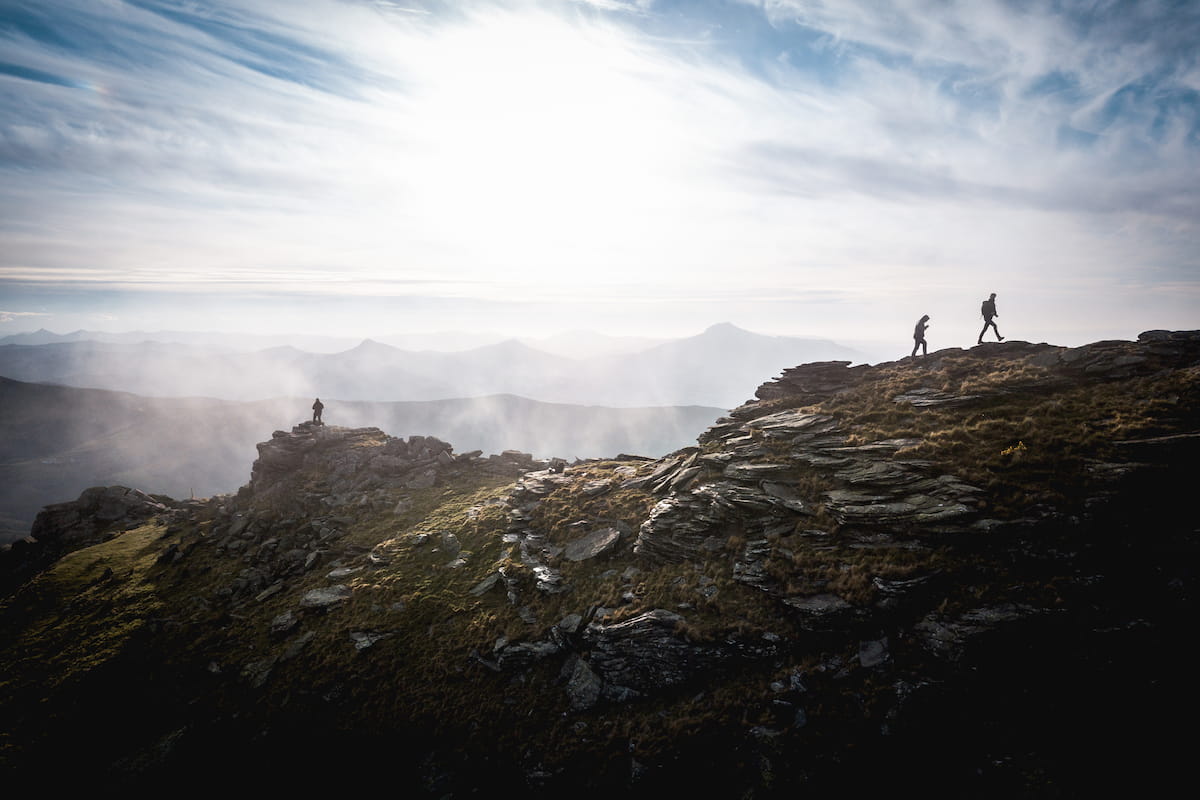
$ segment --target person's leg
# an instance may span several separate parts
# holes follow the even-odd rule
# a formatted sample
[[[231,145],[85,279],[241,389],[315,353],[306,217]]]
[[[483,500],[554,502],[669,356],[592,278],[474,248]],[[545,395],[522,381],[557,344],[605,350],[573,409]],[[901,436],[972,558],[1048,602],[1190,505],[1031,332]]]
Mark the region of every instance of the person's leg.
[[[920,345],[920,340],[914,339],[914,346],[910,355],[910,357],[915,357],[917,350]]]

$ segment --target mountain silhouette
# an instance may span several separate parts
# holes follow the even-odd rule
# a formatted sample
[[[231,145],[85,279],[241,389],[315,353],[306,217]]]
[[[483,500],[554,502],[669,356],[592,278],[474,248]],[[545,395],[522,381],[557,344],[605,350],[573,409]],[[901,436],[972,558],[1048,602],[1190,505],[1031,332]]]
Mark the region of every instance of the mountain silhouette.
[[[366,401],[430,400],[509,393],[547,402],[628,407],[655,405],[703,405],[730,409],[744,400],[741,387],[755,385],[793,364],[830,359],[858,360],[855,351],[825,340],[757,335],[726,323],[715,325],[696,336],[660,343],[640,351],[576,359],[547,353],[515,339],[460,351],[404,350],[372,339],[335,353],[314,353],[291,347],[275,347],[251,352],[170,342],[117,343],[90,341],[0,345],[0,375],[16,380],[125,391],[156,397],[200,396],[242,401],[307,395]]]

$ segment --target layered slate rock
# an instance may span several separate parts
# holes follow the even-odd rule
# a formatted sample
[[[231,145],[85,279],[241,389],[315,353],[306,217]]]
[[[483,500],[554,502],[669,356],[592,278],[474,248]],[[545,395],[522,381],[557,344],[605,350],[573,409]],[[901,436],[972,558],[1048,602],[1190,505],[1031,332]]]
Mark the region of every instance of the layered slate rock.
[[[944,795],[1069,793],[1094,753],[1125,758],[1156,726],[1143,724],[1191,707],[1193,679],[1177,648],[1195,610],[1197,536],[1188,511],[1191,472],[1200,446],[1200,334],[1149,332],[1134,342],[1106,342],[1075,349],[1010,341],[872,367],[833,362],[790,369],[702,435],[696,445],[655,459],[619,458],[593,470],[516,453],[461,456],[431,436],[394,439],[377,430],[298,427],[263,444],[251,487],[207,504],[181,535],[155,531],[163,550],[145,583],[170,601],[137,639],[151,668],[131,676],[131,686],[163,674],[153,698],[181,697],[178,714],[138,733],[148,748],[211,717],[214,746],[196,765],[270,739],[285,753],[311,739],[320,755],[372,754],[411,759],[396,779],[442,796],[488,792],[644,796],[702,788],[701,795],[773,797],[834,791],[861,797],[906,790]],[[1038,489],[1058,478],[996,458],[976,463],[933,445],[939,432],[986,413],[1009,415],[1007,432],[1066,388],[1073,399],[1105,383],[1123,414],[1146,410],[1146,424],[1108,427],[1082,413],[1068,419],[1088,433],[1067,443],[1083,451],[1068,463],[1080,491],[1064,500]],[[90,511],[114,535],[139,517],[99,502]],[[50,720],[37,671],[29,731]],[[121,594],[112,576],[81,595],[89,605]],[[164,684],[176,663],[197,694]],[[356,733],[345,750],[326,751],[338,729]],[[1139,699],[1137,704],[1101,702],[1115,687]],[[1140,783],[1147,763],[1141,751],[1129,759]],[[379,741],[358,735],[369,718]],[[179,513],[166,502],[152,517]]]
[[[31,536],[36,540],[44,542],[57,541],[68,547],[73,548],[97,541],[96,537],[115,527],[138,522],[163,513],[176,504],[168,498],[153,497],[141,491],[122,486],[86,488],[75,501],[48,506],[39,513],[31,530]]]
[[[627,702],[637,697],[688,682],[716,666],[735,660],[761,660],[779,653],[778,643],[768,640],[748,641],[735,638],[716,644],[699,644],[689,641],[686,635],[686,618],[681,614],[658,607],[620,622],[591,622],[583,633],[580,645],[587,653],[587,659],[575,658],[565,667],[568,680],[566,688],[572,707],[579,709],[589,708],[601,700]]]
[[[828,361],[804,364],[784,370],[780,377],[759,387],[754,395],[761,400],[770,400],[785,397],[797,399],[805,404],[819,402],[851,388],[859,383],[869,372],[867,365],[860,365],[850,368],[850,361]]]
[[[171,520],[186,512],[186,506],[164,496],[152,496],[138,490],[123,486],[89,487],[75,500],[46,506],[36,517],[29,536],[0,551],[0,597],[24,580],[65,553],[100,542],[154,518]],[[166,560],[173,558],[174,552],[163,555]]]
[[[868,384],[881,369],[895,369],[895,365],[849,367],[849,362],[827,362],[791,368],[756,392],[757,399],[738,407],[699,437],[700,450],[665,456],[644,484],[662,496],[638,531],[635,552],[651,561],[665,564],[701,561],[732,550],[730,573],[736,581],[780,597],[806,628],[827,629],[868,614],[838,594],[819,591],[795,595],[772,574],[795,571],[791,553],[794,537],[826,536],[831,548],[887,548],[910,551],[924,539],[944,541],[947,536],[968,540],[996,532],[1020,533],[1038,521],[1077,525],[1078,519],[1045,506],[1034,510],[1036,518],[993,519],[986,491],[932,461],[910,456],[923,443],[920,438],[865,440],[860,429],[825,409],[838,407],[831,400]],[[1200,364],[1200,332],[1146,332],[1135,342],[1099,342],[1074,349],[1018,341],[933,354],[912,379],[946,368],[1004,375],[964,393],[931,384],[888,395],[889,400],[928,413],[971,408],[1013,394],[1040,396],[1093,383],[1160,375]],[[1092,514],[1103,514],[1104,503],[1160,470],[1200,457],[1200,432],[1113,441],[1116,459],[1089,464]],[[906,581],[875,577],[873,585],[879,608],[893,608],[914,592],[922,592],[929,574]],[[944,629],[967,637],[976,629],[967,623],[945,623]]]
[[[570,542],[564,548],[564,557],[571,561],[582,561],[596,558],[612,551],[620,541],[622,534],[620,530],[612,526],[602,528]]]
[[[456,458],[450,444],[429,436],[410,436],[407,440],[387,435],[377,428],[348,428],[302,423],[288,432],[276,430],[271,440],[258,445],[259,456],[253,466],[250,483],[242,495],[250,495],[261,508],[284,502],[292,506],[298,495],[310,511],[347,505],[351,496],[371,491],[401,488],[416,489],[429,488],[436,484],[439,474],[475,460],[475,453]]]
[[[976,497],[980,490],[924,461],[902,458],[900,452],[919,443],[911,439],[893,439],[852,445],[835,417],[794,408],[753,417],[736,426],[726,424],[708,432],[702,440],[722,447],[723,459],[711,453],[704,463],[714,466],[698,476],[696,489],[671,493],[657,504],[640,530],[637,551],[658,560],[675,561],[696,557],[702,549],[715,549],[733,526],[751,533],[797,525],[820,507],[840,525],[868,526],[897,533],[966,531],[977,518]],[[739,456],[755,442],[768,442],[777,453],[781,444],[788,449],[782,461]],[[838,487],[807,497],[801,480],[810,485],[815,474],[823,484]]]

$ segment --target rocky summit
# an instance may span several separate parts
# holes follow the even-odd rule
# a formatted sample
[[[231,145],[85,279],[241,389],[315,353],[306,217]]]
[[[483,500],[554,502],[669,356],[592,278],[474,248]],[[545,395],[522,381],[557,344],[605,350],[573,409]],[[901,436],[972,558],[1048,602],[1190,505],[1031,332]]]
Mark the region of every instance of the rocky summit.
[[[352,791],[366,781],[409,796],[641,796],[791,797],[819,791],[859,797],[900,791],[950,797],[1069,797],[1116,791],[1158,792],[1189,776],[1186,720],[1200,708],[1186,643],[1196,611],[1200,534],[1190,503],[1200,442],[1200,332],[1150,331],[1131,341],[1100,342],[1077,348],[1009,341],[875,365],[823,362],[786,369],[687,447],[664,456],[542,461],[522,452],[464,453],[433,437],[303,423],[260,444],[249,482],[237,494],[179,501],[122,487],[99,487],[41,512],[29,537],[0,555],[0,763],[6,788],[42,784],[68,772],[91,788]]]

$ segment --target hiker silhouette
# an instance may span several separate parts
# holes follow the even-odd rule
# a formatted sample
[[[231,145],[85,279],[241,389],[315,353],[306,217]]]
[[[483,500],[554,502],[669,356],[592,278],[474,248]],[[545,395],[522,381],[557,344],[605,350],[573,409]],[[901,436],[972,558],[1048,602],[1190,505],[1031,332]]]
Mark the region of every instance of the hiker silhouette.
[[[998,316],[995,305],[996,293],[991,293],[988,299],[984,300],[981,306],[981,314],[985,321],[983,328],[980,333],[978,339],[977,344],[983,344],[982,338],[990,326],[994,331],[998,341],[1004,341],[1004,337],[999,332],[993,318]]]
[[[312,406],[313,412],[312,422],[319,424],[323,424],[321,417],[324,406],[318,396]]]
[[[927,345],[924,334],[928,326],[927,322],[930,318],[929,315],[923,315],[917,322],[913,332],[914,346],[910,357],[915,357],[919,347],[922,351],[922,356],[927,355]]]

